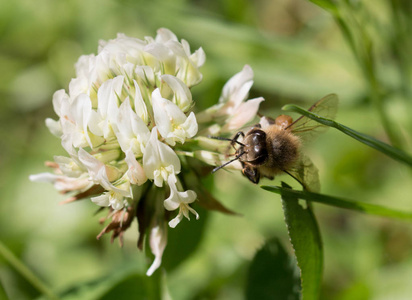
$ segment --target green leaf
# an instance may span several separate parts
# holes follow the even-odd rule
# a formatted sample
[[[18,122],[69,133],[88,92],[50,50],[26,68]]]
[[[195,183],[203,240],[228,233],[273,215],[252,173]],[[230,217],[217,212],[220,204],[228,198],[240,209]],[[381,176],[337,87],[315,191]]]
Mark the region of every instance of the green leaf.
[[[292,300],[300,298],[300,285],[299,272],[294,259],[290,256],[288,254],[280,242],[276,237],[267,242],[256,254],[253,260],[249,270],[246,286],[246,299],[258,299],[262,300],[269,299],[277,299],[281,300],[286,299]]]
[[[370,136],[356,131],[348,127],[330,119],[325,118],[313,113],[306,110],[298,106],[294,105],[286,105],[282,107],[282,110],[296,112],[309,118],[319,123],[327,126],[332,127],[357,140],[379,151],[392,158],[408,165],[412,167],[412,156],[400,150],[389,145]]]
[[[2,282],[1,281],[0,279],[0,299],[8,299],[5,289]]]
[[[282,195],[282,200],[284,196],[285,197],[291,197],[325,204],[341,208],[348,209],[368,214],[399,219],[403,220],[412,221],[412,213],[400,211],[374,204],[370,204],[327,195],[309,192],[307,191],[298,191],[286,188],[275,186],[262,186],[263,189]]]
[[[336,6],[332,1],[328,0],[308,0],[311,2],[315,4],[320,7],[329,12],[333,15],[338,15],[338,10]]]
[[[302,300],[314,300],[319,299],[321,282],[322,282],[323,258],[323,251],[320,233],[316,220],[310,205],[303,207],[299,204],[298,199],[294,194],[282,194],[282,203],[290,239],[296,255],[298,265],[301,271]],[[288,185],[282,182],[283,190],[291,189]]]

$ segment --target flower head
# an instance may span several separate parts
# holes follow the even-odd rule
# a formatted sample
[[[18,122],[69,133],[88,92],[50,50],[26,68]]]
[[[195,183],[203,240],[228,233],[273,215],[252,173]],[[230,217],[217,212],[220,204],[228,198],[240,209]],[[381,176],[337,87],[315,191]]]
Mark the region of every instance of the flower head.
[[[32,181],[52,182],[58,191],[74,193],[67,202],[89,197],[92,202],[109,210],[108,218],[112,221],[98,234],[99,239],[104,233],[113,232],[112,238],[120,237],[136,217],[139,224],[139,248],[144,237],[148,233],[150,247],[156,258],[146,274],[150,275],[160,266],[167,239],[167,224],[173,228],[191,213],[198,219],[200,215],[190,206],[200,198],[209,197],[207,207],[225,212],[229,211],[192,181],[197,179],[197,171],[183,156],[190,156],[210,165],[219,165],[226,159],[226,145],[205,136],[216,127],[218,133],[230,132],[244,125],[254,117],[262,98],[245,101],[252,84],[253,72],[248,65],[225,85],[218,104],[207,110],[196,115],[193,110],[194,104],[190,88],[203,80],[199,68],[205,63],[205,54],[201,47],[192,53],[187,41],[178,39],[169,29],[160,28],[155,38],[147,37],[142,40],[119,34],[115,40],[100,41],[97,54],[81,56],[76,64],[76,77],[71,80],[68,92],[60,90],[53,95],[53,104],[58,120],[47,119],[46,124],[52,134],[61,139],[62,145],[69,157],[55,156],[55,162],[47,164],[54,168],[55,174],[45,173],[29,176]]]

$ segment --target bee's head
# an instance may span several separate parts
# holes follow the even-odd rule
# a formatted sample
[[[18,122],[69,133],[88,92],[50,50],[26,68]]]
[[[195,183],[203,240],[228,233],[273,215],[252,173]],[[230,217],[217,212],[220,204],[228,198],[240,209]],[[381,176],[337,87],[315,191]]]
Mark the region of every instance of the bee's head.
[[[262,129],[256,128],[248,132],[243,142],[244,146],[239,148],[238,151],[245,154],[238,158],[243,162],[247,162],[253,165],[259,165],[263,164],[266,160],[268,156],[267,146],[266,141],[266,134]]]
[[[213,174],[215,172],[235,161],[240,159],[245,153],[246,155],[246,151],[244,150],[246,146],[245,144],[240,142],[237,140],[239,136],[244,136],[243,131],[242,133],[241,131],[237,133],[234,138],[230,139],[230,138],[217,137],[213,136],[209,136],[209,138],[213,138],[214,139],[230,141],[232,146],[235,144],[237,144],[240,146],[236,151],[235,157],[229,161],[219,166],[215,167],[212,171]]]

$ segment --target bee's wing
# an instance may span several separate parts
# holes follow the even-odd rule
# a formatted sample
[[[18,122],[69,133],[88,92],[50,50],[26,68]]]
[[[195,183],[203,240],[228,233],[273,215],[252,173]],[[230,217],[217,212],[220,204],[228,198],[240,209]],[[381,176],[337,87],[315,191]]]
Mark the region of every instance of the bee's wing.
[[[300,137],[303,142],[309,141],[314,138],[319,134],[327,130],[328,127],[317,122],[305,116],[301,116],[296,120],[288,127],[292,132],[294,134]],[[312,105],[308,110],[313,113],[317,114],[325,118],[334,119],[336,115],[338,104],[338,98],[336,94],[329,94]]]
[[[291,168],[288,172],[291,175],[302,184],[305,190],[312,192],[320,192],[320,183],[318,171],[317,167],[313,163],[308,157],[301,153],[298,161],[295,166]]]

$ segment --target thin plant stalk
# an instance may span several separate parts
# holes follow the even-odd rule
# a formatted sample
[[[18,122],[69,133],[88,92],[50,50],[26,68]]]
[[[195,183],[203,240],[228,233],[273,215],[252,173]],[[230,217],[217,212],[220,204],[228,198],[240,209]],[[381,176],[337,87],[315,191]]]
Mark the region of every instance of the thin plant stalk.
[[[382,85],[379,81],[376,75],[376,66],[373,51],[372,42],[363,27],[356,20],[356,18],[351,14],[354,9],[349,1],[340,2],[340,8],[332,1],[309,0],[318,5],[330,13],[331,13],[334,19],[341,31],[352,53],[360,68],[368,86],[370,98],[380,118],[383,127],[392,145],[398,148],[403,149],[404,144],[399,132],[393,125],[388,115],[384,105],[384,98],[386,93],[382,89]],[[342,15],[343,10],[349,14],[354,25],[351,27]],[[359,35],[357,40],[354,34],[355,31]]]
[[[350,45],[350,48],[359,64],[367,82],[369,90],[370,98],[376,109],[382,123],[382,125],[392,145],[398,148],[402,148],[402,144],[401,139],[395,128],[393,128],[392,123],[388,115],[384,106],[384,94],[381,90],[381,85],[378,81],[376,75],[376,64],[375,66],[372,50],[372,46],[368,47],[364,45],[365,54],[363,58],[358,52],[357,48],[354,45],[353,39],[350,32],[347,27],[345,22],[341,19],[337,17],[337,22],[344,36]]]
[[[49,298],[55,300],[59,299],[47,286],[43,281],[39,278],[26,266],[0,241],[0,253],[5,259],[7,261],[29,282],[40,292]]]

